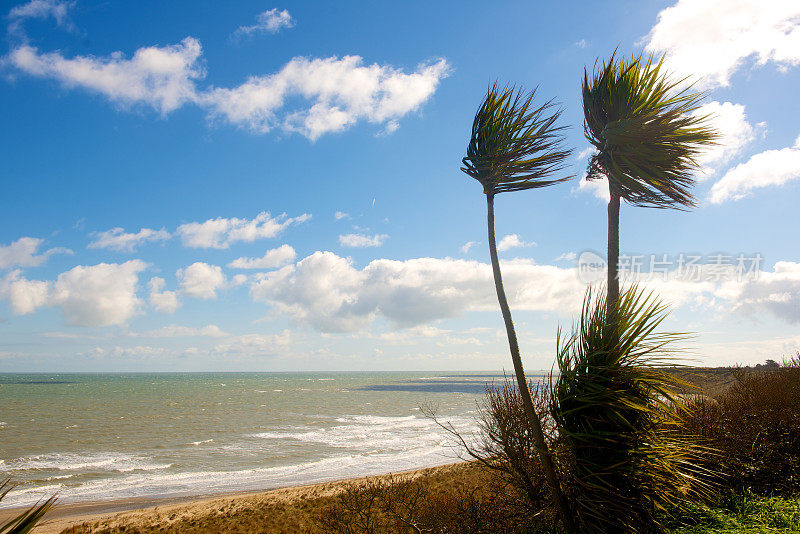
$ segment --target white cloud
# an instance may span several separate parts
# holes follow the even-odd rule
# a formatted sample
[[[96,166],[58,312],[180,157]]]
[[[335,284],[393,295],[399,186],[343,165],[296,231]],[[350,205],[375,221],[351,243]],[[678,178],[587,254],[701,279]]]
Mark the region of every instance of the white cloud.
[[[265,11],[257,15],[255,24],[248,26],[240,26],[233,34],[234,37],[250,36],[255,34],[264,33],[276,33],[283,28],[294,28],[295,22],[287,10],[279,10],[273,7],[273,9]]]
[[[47,305],[52,284],[50,282],[34,280],[28,280],[21,275],[21,271],[17,270],[8,274],[4,279],[0,280],[0,297],[8,301],[15,315],[24,315],[32,313],[39,308]]]
[[[572,252],[565,252],[555,258],[555,261],[565,261],[570,262],[575,261],[577,257],[576,253]]]
[[[661,11],[658,16],[658,22],[644,39],[648,52],[667,52],[669,66],[674,72],[699,78],[698,86],[704,89],[729,85],[731,76],[745,64],[746,60],[753,58],[758,66],[774,61],[781,69],[800,64],[800,4],[795,0],[772,0],[765,2],[758,0],[680,0],[673,5]]]
[[[32,0],[26,3],[18,5],[10,10],[8,17],[11,21],[8,27],[9,33],[19,37],[24,37],[21,24],[24,19],[33,18],[44,19],[53,18],[58,26],[69,30],[74,29],[68,17],[69,10],[75,5],[75,1],[41,0]]]
[[[607,178],[603,177],[598,179],[590,180],[586,179],[586,173],[584,173],[581,178],[578,184],[578,187],[573,189],[573,192],[577,191],[580,192],[586,192],[591,194],[597,198],[606,202],[610,201],[610,193]]]
[[[467,254],[472,247],[478,245],[479,243],[480,242],[473,241],[469,241],[462,246],[461,245],[460,250],[463,254]]]
[[[146,268],[147,264],[139,260],[132,260],[121,264],[109,264],[103,263],[92,266],[79,266],[59,275],[53,286],[52,294],[49,299],[51,305],[59,306],[63,317],[67,324],[79,326],[103,326],[124,324],[138,312],[142,302],[136,295],[136,287],[138,283],[138,274]]]
[[[178,295],[176,291],[164,291],[165,279],[158,277],[152,277],[148,285],[150,290],[149,297],[149,302],[151,306],[159,312],[170,313],[174,313],[181,305]]]
[[[334,219],[336,220],[340,220],[350,218],[349,214],[341,211],[336,211],[334,215]]]
[[[352,234],[339,235],[339,244],[344,247],[359,248],[380,247],[389,236],[385,234],[376,234],[372,236],[359,234]]]
[[[726,163],[739,154],[745,146],[755,139],[758,134],[764,131],[766,125],[762,123],[755,127],[748,122],[744,105],[723,102],[713,101],[703,105],[692,114],[697,117],[709,116],[708,125],[717,131],[720,136],[715,145],[708,147],[696,158],[698,163],[702,168],[698,176],[701,181],[710,177],[713,173],[716,167]]]
[[[278,353],[285,352],[291,343],[292,335],[289,330],[285,330],[278,334],[246,334],[232,337],[224,342],[213,347],[212,353],[217,355],[238,356],[272,356]]]
[[[168,240],[172,236],[165,229],[155,230],[147,228],[142,228],[136,233],[126,233],[123,228],[117,227],[103,232],[95,232],[93,235],[94,239],[87,247],[94,249],[101,248],[129,252],[133,252],[137,246],[149,242]]]
[[[747,161],[738,165],[726,172],[724,176],[712,186],[710,193],[710,202],[717,204],[730,200],[736,200],[746,197],[755,189],[770,186],[780,186],[790,181],[800,179],[800,137],[798,137],[793,147],[789,147],[778,150],[768,150],[754,155]]]
[[[229,335],[223,331],[216,325],[209,325],[199,328],[174,325],[167,325],[158,329],[144,332],[132,332],[128,335],[132,337],[165,338],[190,337],[210,337],[215,338]]]
[[[751,315],[760,316],[762,311],[767,311],[775,316],[783,319],[792,324],[800,324],[800,263],[783,261],[776,263],[773,271],[762,272],[757,280],[738,285],[734,291],[739,292],[731,298],[733,309]]]
[[[206,110],[211,118],[220,118],[255,132],[264,133],[276,128],[301,134],[314,141],[325,133],[341,131],[360,121],[383,125],[386,134],[397,129],[399,119],[419,109],[435,92],[440,81],[452,70],[445,59],[421,64],[412,72],[380,64],[364,65],[361,56],[318,58],[295,57],[275,73],[250,77],[239,86],[199,88],[197,84],[205,75],[200,41],[189,36],[176,45],[140,47],[129,60],[121,51],[105,57],[87,56],[66,57],[60,52],[42,52],[26,43],[13,48],[2,62],[32,76],[57,80],[66,86],[86,89],[101,94],[113,102],[127,106],[138,104],[150,106],[166,114],[188,104],[194,104]]]
[[[269,250],[261,258],[254,258],[240,257],[228,264],[228,267],[240,269],[268,269],[280,267],[292,262],[296,257],[296,251],[290,246],[285,244],[280,247]]]
[[[573,44],[579,48],[584,49],[589,46],[589,43],[585,40],[587,39],[581,39]]]
[[[513,248],[519,248],[535,246],[537,244],[534,242],[526,242],[520,239],[519,235],[515,234],[510,234],[504,236],[497,245],[497,250],[500,252],[504,252],[509,250]]]
[[[358,330],[380,315],[398,326],[415,326],[437,319],[454,316],[469,310],[495,310],[496,304],[491,266],[473,261],[427,258],[411,259],[406,261],[374,260],[362,270],[356,269],[350,260],[329,252],[317,252],[299,262],[268,274],[251,286],[251,294],[254,300],[267,302],[296,321],[309,324],[320,330],[329,332]],[[510,300],[515,309],[545,310],[566,313],[579,307],[585,286],[579,281],[574,269],[562,269],[552,266],[536,265],[528,261],[503,262],[503,272]]]
[[[241,126],[257,132],[267,132],[277,127],[299,133],[314,141],[325,133],[342,131],[362,119],[375,124],[388,123],[416,110],[433,95],[440,81],[448,75],[450,68],[445,60],[419,65],[415,72],[407,74],[401,70],[376,64],[365,66],[360,56],[346,56],[320,59],[294,58],[275,74],[251,78],[236,88],[215,88],[203,98],[213,116],[222,117],[232,124]],[[305,101],[299,108],[287,109],[287,102],[299,99]]]
[[[39,238],[23,237],[7,245],[0,245],[0,269],[5,269],[13,267],[33,267],[43,264],[49,256],[57,253],[74,254],[71,250],[62,247],[52,248],[46,251],[41,254],[37,254],[39,248],[44,241]]]
[[[76,326],[104,326],[124,324],[138,312],[142,304],[136,293],[138,274],[146,268],[147,264],[139,260],[133,260],[120,264],[109,264],[103,263],[91,266],[77,266],[70,270],[60,274],[55,281],[26,280],[16,270],[0,281],[0,298],[8,299],[15,314],[28,314],[42,307],[59,307],[63,318],[66,324]]]
[[[264,275],[251,285],[251,296],[256,301],[266,302],[298,323],[307,324],[323,332],[350,332],[362,329],[378,318],[384,318],[397,327],[411,327],[472,311],[498,310],[490,264],[473,261],[429,258],[400,261],[380,259],[372,261],[362,269],[354,267],[352,261],[330,252],[316,252],[297,263]],[[720,313],[731,312],[753,314],[765,310],[790,323],[800,322],[800,263],[779,262],[773,271],[764,271],[757,280],[736,281],[727,274],[712,282],[716,267],[710,264],[697,281],[683,278],[673,271],[666,279],[641,275],[638,281],[673,307],[688,305],[707,308]],[[506,290],[513,310],[554,312],[561,315],[578,313],[587,286],[580,280],[577,268],[535,264],[529,260],[501,261]]]
[[[200,59],[202,51],[200,43],[195,39],[188,37],[178,44],[161,47],[156,46],[139,48],[129,60],[119,51],[105,58],[81,55],[68,60],[59,52],[41,53],[35,48],[28,45],[22,45],[12,50],[3,60],[29,75],[57,80],[69,87],[79,87],[99,93],[114,102],[124,105],[144,104],[150,106],[164,114],[173,111],[187,103],[198,101],[194,81],[203,77],[204,73]]]
[[[184,246],[192,248],[206,248],[227,249],[232,244],[238,242],[252,242],[257,239],[274,238],[289,226],[307,221],[311,218],[311,214],[304,214],[294,218],[287,218],[286,213],[272,218],[268,212],[261,212],[254,219],[224,218],[220,217],[202,222],[194,222],[181,225],[177,228],[177,233],[181,238]]]
[[[196,262],[183,269],[179,269],[176,274],[180,284],[181,292],[188,296],[204,300],[217,298],[216,291],[224,287],[226,282],[226,278],[219,266],[212,265],[202,262]]]

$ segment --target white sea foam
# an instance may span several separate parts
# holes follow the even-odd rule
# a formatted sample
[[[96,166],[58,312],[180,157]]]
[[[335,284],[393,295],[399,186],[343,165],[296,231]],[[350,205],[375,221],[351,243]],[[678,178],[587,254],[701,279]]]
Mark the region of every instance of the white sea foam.
[[[256,489],[268,489],[282,486],[314,483],[349,477],[369,476],[389,472],[398,472],[422,467],[450,463],[458,458],[441,447],[420,447],[403,453],[391,454],[366,454],[344,455],[286,466],[228,471],[200,471],[173,473],[132,473],[119,478],[91,481],[76,487],[63,484],[52,484],[36,487],[19,487],[11,492],[0,504],[0,508],[28,505],[44,497],[57,493],[62,502],[68,502],[149,496],[174,496],[195,494],[199,491],[212,493]]]
[[[114,471],[123,472],[156,470],[169,468],[173,464],[156,463],[144,456],[136,456],[119,453],[112,453],[85,455],[69,453],[54,453],[20,458],[9,460],[6,464],[6,469],[18,471],[43,470],[76,471]]]
[[[214,442],[214,440],[212,439],[208,439],[204,440],[192,442],[192,446],[193,445],[197,446],[202,444]]]

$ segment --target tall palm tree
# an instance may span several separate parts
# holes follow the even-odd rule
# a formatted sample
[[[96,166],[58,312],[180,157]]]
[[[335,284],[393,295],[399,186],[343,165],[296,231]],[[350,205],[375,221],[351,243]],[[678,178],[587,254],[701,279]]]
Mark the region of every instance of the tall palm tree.
[[[616,61],[616,52],[589,78],[586,68],[582,85],[585,136],[597,151],[589,160],[587,180],[608,178],[610,198],[608,205],[608,258],[607,305],[610,320],[619,299],[619,281],[618,272],[620,199],[636,206],[685,210],[696,205],[690,189],[694,185],[693,172],[697,167],[696,156],[706,147],[715,143],[718,134],[706,124],[706,117],[693,114],[700,106],[703,95],[685,85],[685,79],[672,80],[663,67],[663,57],[656,63],[652,54],[646,58],[641,55]]]
[[[568,532],[575,533],[568,505],[562,492],[551,454],[547,446],[539,417],[533,403],[525,375],[513,322],[502,280],[496,244],[494,218],[494,196],[500,193],[545,187],[569,179],[551,177],[563,168],[565,160],[572,152],[562,147],[564,127],[555,124],[561,113],[551,101],[537,107],[533,103],[535,91],[528,93],[509,87],[500,90],[495,82],[489,89],[475,116],[470,140],[461,170],[481,183],[487,199],[488,238],[496,291],[505,325],[517,382],[543,469]]]

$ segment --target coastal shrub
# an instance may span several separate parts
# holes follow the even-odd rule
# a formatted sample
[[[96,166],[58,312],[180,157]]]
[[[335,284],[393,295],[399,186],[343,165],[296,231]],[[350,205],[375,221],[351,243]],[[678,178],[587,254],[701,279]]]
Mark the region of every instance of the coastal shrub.
[[[452,425],[437,418],[434,407],[423,407],[423,413],[435,421],[453,437],[461,458],[475,463],[485,469],[488,474],[498,479],[497,483],[510,489],[506,493],[514,498],[513,507],[521,523],[539,524],[545,521],[554,525],[557,515],[542,467],[534,438],[519,390],[511,380],[507,379],[500,384],[487,384],[483,400],[478,404],[477,434],[467,436],[456,430]],[[548,449],[552,455],[561,480],[568,480],[568,474],[562,472],[561,466],[569,464],[559,458],[563,453],[557,441],[554,422],[549,415],[551,401],[549,389],[541,384],[528,380],[528,386],[536,412],[540,418],[540,423]]]
[[[740,369],[737,374],[737,381],[717,397],[696,397],[690,401],[690,412],[684,424],[686,434],[699,437],[718,450],[719,454],[713,457],[714,468],[723,474],[722,483],[736,490],[750,489],[763,493],[791,493],[800,491],[800,355],[779,365],[757,370]]]
[[[519,505],[524,499],[516,490],[483,466],[466,464],[461,466],[458,475],[441,480],[429,475],[413,476],[397,475],[370,479],[349,484],[337,496],[333,504],[320,512],[317,523],[319,531],[334,534],[399,534],[424,532],[445,534],[450,533],[553,533],[552,518],[533,521]]]
[[[660,520],[665,514],[681,513],[692,500],[710,493],[701,464],[706,450],[678,430],[685,410],[681,400],[674,392],[679,379],[662,368],[674,354],[673,344],[684,336],[657,331],[666,316],[666,308],[651,295],[633,288],[624,292],[615,306],[613,323],[608,324],[606,298],[587,295],[577,327],[567,339],[558,334],[557,364],[560,372],[553,387],[552,415],[556,423],[560,441],[567,446],[572,456],[570,498],[583,533],[636,532],[662,532]]]

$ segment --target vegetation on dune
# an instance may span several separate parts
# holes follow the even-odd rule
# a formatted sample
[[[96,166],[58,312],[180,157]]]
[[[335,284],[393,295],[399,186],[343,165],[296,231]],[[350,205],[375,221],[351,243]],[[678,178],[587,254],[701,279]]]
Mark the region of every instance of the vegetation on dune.
[[[575,331],[565,339],[558,335],[557,361],[559,373],[553,388],[551,413],[555,421],[559,439],[571,452],[571,499],[582,532],[661,532],[660,516],[681,511],[690,503],[710,496],[709,473],[703,466],[709,451],[678,430],[688,409],[674,391],[682,382],[662,368],[674,355],[674,343],[684,338],[683,334],[662,332],[657,329],[666,317],[666,308],[651,294],[634,288],[624,291],[614,306],[615,323],[606,324],[606,298],[587,293],[582,313]]]

